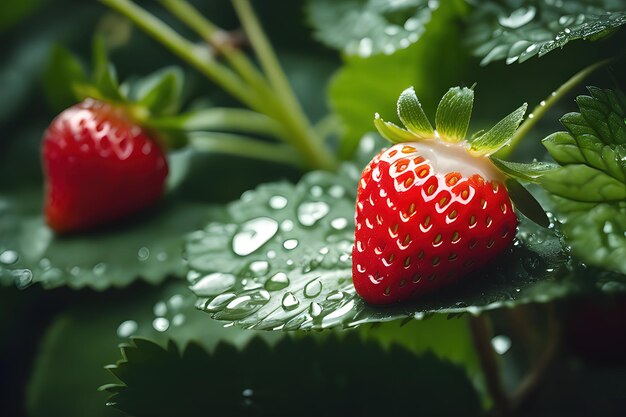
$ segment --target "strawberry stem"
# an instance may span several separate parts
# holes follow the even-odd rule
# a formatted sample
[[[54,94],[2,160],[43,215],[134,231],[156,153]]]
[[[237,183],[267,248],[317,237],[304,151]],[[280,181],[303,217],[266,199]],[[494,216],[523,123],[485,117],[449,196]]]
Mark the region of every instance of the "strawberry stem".
[[[479,316],[471,316],[469,321],[473,344],[477,352],[489,394],[494,404],[494,410],[496,415],[504,416],[509,414],[511,407],[510,400],[503,386],[497,355],[491,343],[493,336],[490,322],[485,313]]]
[[[504,160],[511,154],[517,145],[524,137],[553,105],[557,103],[564,96],[583,81],[592,73],[596,70],[612,62],[615,58],[609,58],[591,65],[581,70],[570,78],[548,97],[538,104],[519,127],[508,144],[494,155]]]

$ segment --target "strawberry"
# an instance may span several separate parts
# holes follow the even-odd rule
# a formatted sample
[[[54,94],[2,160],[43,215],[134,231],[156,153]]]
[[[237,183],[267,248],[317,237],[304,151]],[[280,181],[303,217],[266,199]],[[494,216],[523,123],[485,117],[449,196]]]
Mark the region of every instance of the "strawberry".
[[[509,246],[514,238],[518,221],[505,185],[506,177],[486,155],[505,145],[517,128],[525,110],[523,106],[484,135],[468,142],[464,140],[473,101],[473,90],[455,88],[444,97],[437,112],[437,132],[431,127],[412,89],[405,90],[398,103],[399,116],[409,130],[384,121],[377,114],[375,123],[382,135],[398,143],[376,155],[364,169],[358,187],[355,222],[355,242],[353,250],[353,280],[356,292],[370,304],[387,304],[409,300],[451,284],[493,260]]]
[[[44,133],[42,148],[45,179],[45,215],[48,225],[58,233],[86,230],[121,218],[150,206],[162,196],[168,170],[166,157],[156,141],[130,119],[122,108],[93,99],[87,99],[69,108],[56,117]]]

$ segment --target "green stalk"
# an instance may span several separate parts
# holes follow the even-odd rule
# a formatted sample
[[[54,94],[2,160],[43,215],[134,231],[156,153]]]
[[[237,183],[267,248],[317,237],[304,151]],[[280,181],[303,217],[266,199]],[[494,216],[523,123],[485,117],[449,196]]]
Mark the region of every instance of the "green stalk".
[[[517,130],[509,143],[494,155],[501,159],[506,159],[524,137],[544,115],[550,108],[592,73],[596,70],[612,62],[615,58],[610,58],[591,65],[583,69],[570,78],[548,97],[534,108]]]
[[[104,4],[124,15],[151,36],[185,61],[197,69],[233,96],[248,106],[258,111],[263,107],[261,99],[250,92],[246,84],[235,74],[227,68],[215,61],[202,58],[194,52],[195,48],[193,44],[181,36],[166,24],[130,0],[99,0]]]
[[[163,117],[149,120],[148,125],[156,129],[171,130],[196,131],[202,130],[211,131],[230,131],[261,134],[277,138],[285,138],[287,134],[279,123],[265,115],[250,110],[237,108],[223,108],[216,107],[183,114],[179,116]]]
[[[264,77],[247,57],[238,49],[227,43],[220,42],[218,38],[221,33],[225,33],[225,31],[204,17],[201,13],[185,0],[158,0],[167,10],[197,33],[203,39],[210,44],[226,58],[235,71],[252,86],[257,88],[263,85],[267,85],[267,81]],[[267,87],[265,92],[270,91]]]
[[[204,151],[226,154],[279,163],[294,166],[301,169],[306,166],[296,151],[290,145],[278,145],[263,142],[257,139],[235,134],[223,133],[201,132],[194,132],[189,135],[189,143],[193,148]]]
[[[276,95],[282,111],[281,114],[286,124],[286,128],[299,140],[295,143],[299,148],[311,161],[313,165],[334,171],[337,165],[337,161],[333,154],[329,151],[313,130],[304,113],[270,44],[248,0],[232,0],[234,6],[251,43]]]

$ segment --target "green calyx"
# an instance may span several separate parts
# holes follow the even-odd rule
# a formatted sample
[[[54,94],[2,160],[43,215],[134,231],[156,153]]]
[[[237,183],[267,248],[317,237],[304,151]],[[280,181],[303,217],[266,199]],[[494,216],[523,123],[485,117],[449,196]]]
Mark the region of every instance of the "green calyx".
[[[441,100],[438,106],[435,119],[436,131],[431,125],[412,86],[401,93],[397,103],[397,114],[405,128],[386,121],[377,113],[374,122],[377,129],[382,136],[394,143],[398,143],[428,139],[438,138],[448,143],[460,143],[472,154],[476,156],[488,156],[507,146],[521,122],[527,109],[526,103],[507,116],[486,132],[479,132],[466,139],[473,106],[474,96],[474,88],[460,87],[451,87]]]

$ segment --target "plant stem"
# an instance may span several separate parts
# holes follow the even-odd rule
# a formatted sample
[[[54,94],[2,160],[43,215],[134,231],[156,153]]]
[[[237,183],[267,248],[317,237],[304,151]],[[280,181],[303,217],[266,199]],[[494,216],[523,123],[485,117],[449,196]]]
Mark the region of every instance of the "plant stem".
[[[285,138],[287,134],[279,123],[265,115],[250,110],[237,108],[223,108],[215,107],[196,111],[178,116],[165,117],[149,120],[148,124],[152,127],[159,129],[172,130],[197,131],[201,130],[216,131],[231,131],[260,134],[278,138]]]
[[[548,97],[534,108],[517,130],[509,143],[494,155],[499,158],[503,159],[508,157],[523,138],[542,117],[547,111],[570,91],[596,70],[612,62],[615,58],[609,58],[591,65],[583,69],[570,78]]]
[[[241,51],[222,39],[220,39],[220,35],[226,33],[225,31],[207,19],[185,0],[159,0],[161,4],[182,22],[188,26],[223,55],[239,75],[249,83],[253,87],[267,86],[266,91],[269,91],[265,77]]]
[[[305,166],[304,162],[295,150],[290,145],[278,145],[263,142],[254,138],[234,134],[224,133],[194,132],[189,135],[189,142],[192,147],[199,150],[226,154],[279,163],[294,166],[301,169]]]
[[[259,110],[263,107],[260,98],[250,91],[244,82],[230,70],[212,59],[206,59],[194,52],[195,46],[176,32],[166,24],[130,0],[99,0],[104,4],[117,11],[131,20],[139,27],[185,61],[193,66],[240,101],[255,110]]]
[[[281,114],[285,119],[287,129],[298,138],[297,144],[303,153],[309,157],[312,163],[325,169],[334,170],[337,165],[336,158],[328,150],[319,137],[315,134],[296,97],[264,32],[248,0],[232,0],[234,6],[251,43],[267,76],[280,104]]]
[[[471,316],[469,321],[472,338],[486,382],[488,391],[494,403],[494,411],[501,416],[508,415],[511,409],[510,402],[502,383],[497,355],[491,344],[492,334],[489,321],[485,314],[478,316]]]
[[[513,396],[512,403],[513,410],[517,410],[534,390],[545,375],[549,367],[559,350],[561,339],[561,329],[556,315],[554,303],[551,303],[547,306],[548,310],[548,341],[546,346],[531,370],[520,384]]]

